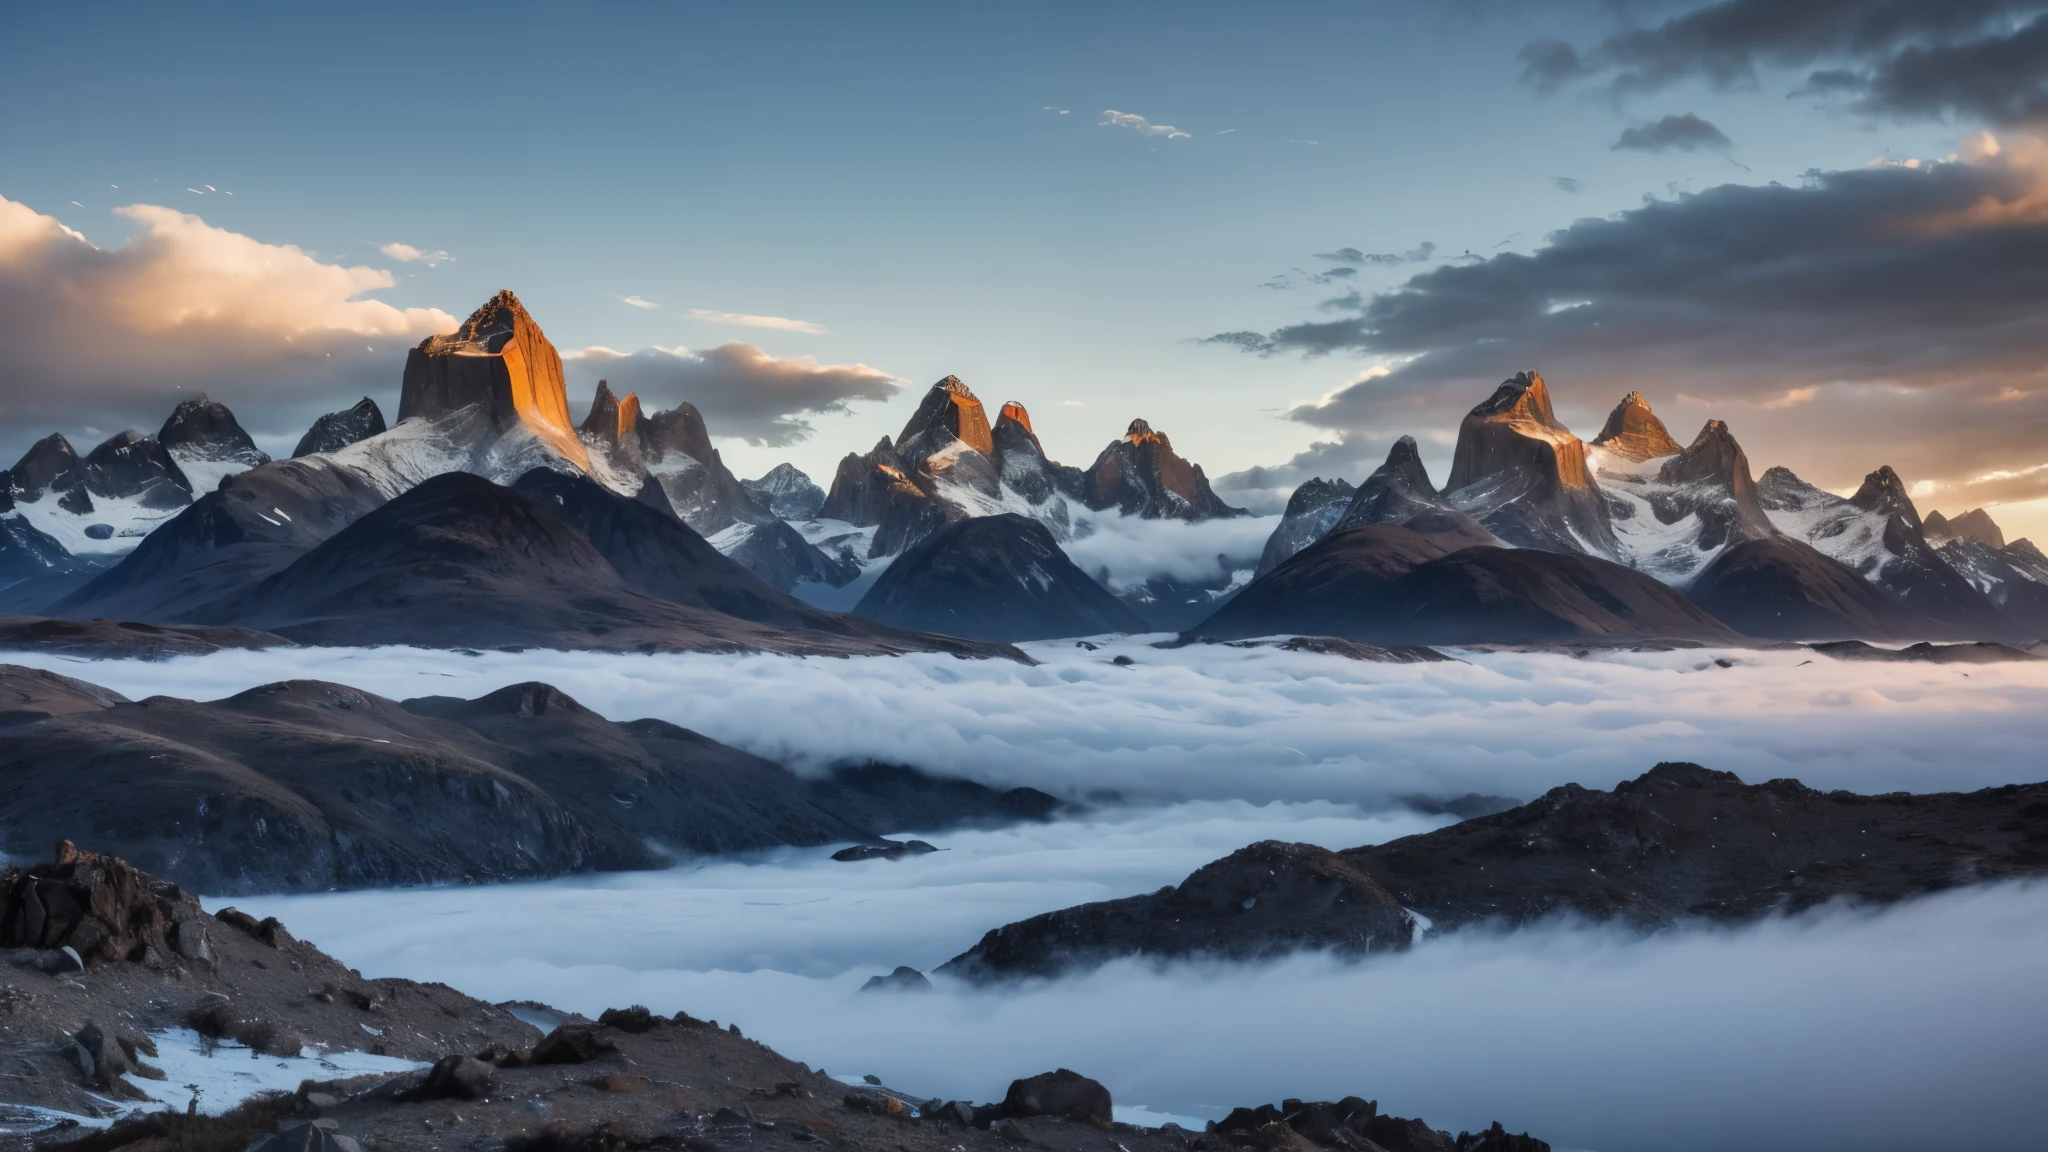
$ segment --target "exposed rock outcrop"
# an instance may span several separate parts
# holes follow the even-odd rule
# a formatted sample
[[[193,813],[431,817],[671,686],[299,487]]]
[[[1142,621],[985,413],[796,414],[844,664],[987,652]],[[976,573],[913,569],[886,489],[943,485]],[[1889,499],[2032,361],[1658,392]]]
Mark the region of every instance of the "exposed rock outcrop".
[[[982,403],[958,377],[948,375],[929,389],[896,441],[897,451],[908,469],[937,471],[930,458],[953,448],[956,442],[985,458],[992,456],[994,449],[991,427]]]
[[[1513,926],[1564,913],[1652,930],[1691,918],[1740,922],[1844,899],[1878,905],[1966,884],[2039,875],[2048,865],[2037,845],[2048,835],[2048,783],[1994,788],[1971,793],[1861,795],[1813,790],[1789,779],[1748,786],[1732,774],[1668,762],[1605,793],[1568,783],[1523,806],[1423,834],[1334,853],[1309,845],[1265,841],[1202,868],[1180,886],[1144,896],[1071,908],[1003,926],[939,970],[975,979],[1012,978],[1093,966],[1121,956],[1262,956],[1317,947],[1352,953],[1406,949],[1414,937],[1409,910],[1427,918],[1435,934],[1483,924]]]
[[[1155,431],[1144,419],[1134,419],[1123,437],[1109,444],[1085,473],[1085,500],[1089,507],[1098,510],[1114,508],[1125,514],[1151,519],[1199,520],[1248,515],[1245,510],[1229,506],[1214,494],[1200,466],[1190,463],[1175,452],[1166,434]]]
[[[1629,391],[1611,412],[1601,432],[1592,442],[1593,446],[1602,448],[1623,459],[1638,463],[1654,458],[1675,455],[1682,450],[1640,392]]]
[[[183,507],[193,501],[192,485],[178,464],[156,438],[128,430],[114,435],[96,447],[84,460],[86,489],[93,495],[105,499],[132,499],[145,508],[167,509]]]
[[[86,485],[85,464],[62,433],[54,433],[32,445],[9,471],[11,493],[15,501],[25,503],[41,501],[46,495],[54,494],[60,507],[75,514],[91,513],[93,507]]]
[[[58,844],[51,862],[0,873],[0,949],[70,950],[86,968],[127,962],[162,967],[175,957],[198,961],[212,959],[205,926],[210,919],[195,900],[172,883],[156,880],[118,858],[79,850],[68,839]]]
[[[637,415],[637,400],[629,414],[623,401],[618,403],[611,421],[620,444],[638,446],[625,452],[628,466],[644,466],[660,485],[675,513],[694,530],[709,537],[740,524],[761,524],[775,517],[756,505],[738,478],[729,470],[714,447],[703,414],[690,402],[644,418]],[[593,420],[607,407],[608,387],[601,382],[599,399],[592,405]],[[633,433],[628,433],[628,415]]]
[[[1920,518],[1903,481],[1889,465],[1884,465],[1867,475],[1857,491],[1849,498],[1849,502],[1868,512],[1887,517],[1896,516],[1916,530],[1920,529]]]
[[[1452,467],[1444,492],[1451,505],[1469,514],[1500,539],[1517,546],[1614,557],[1621,551],[1608,520],[1607,504],[1588,466],[1586,445],[1555,418],[1547,387],[1539,374],[1528,370],[1502,383],[1491,397],[1470,411],[1461,424]]]
[[[226,406],[204,396],[179,403],[160,430],[157,439],[193,482],[195,492],[211,491],[224,476],[269,462],[270,457],[259,449]]]
[[[397,420],[419,417],[433,420],[474,405],[483,408],[501,434],[522,428],[579,468],[589,469],[589,457],[570,420],[560,356],[513,292],[504,289],[469,316],[454,333],[428,337],[408,353]]]
[[[1358,488],[1352,502],[1332,530],[1380,523],[1399,523],[1423,512],[1449,507],[1428,476],[1415,439],[1404,435],[1396,440],[1384,462]]]
[[[1647,464],[1635,464],[1604,450],[1594,455],[1600,481],[1607,496],[1610,523],[1631,565],[1673,584],[1685,584],[1730,544],[1778,534],[1759,501],[1747,458],[1723,421],[1708,420],[1691,445],[1678,453],[1654,458]]]
[[[1144,630],[1144,622],[1123,603],[1071,562],[1042,523],[1013,513],[958,521],[938,530],[900,556],[861,599],[855,613],[894,626],[984,640],[1018,641]]]
[[[1326,481],[1318,476],[1302,484],[1291,494],[1280,524],[1268,539],[1254,574],[1261,577],[1282,562],[1328,533],[1351,507],[1356,490],[1340,477]]]
[[[995,457],[1003,486],[1044,511],[1040,518],[1049,520],[1057,535],[1063,536],[1064,526],[1070,523],[1063,498],[1081,499],[1087,485],[1082,470],[1050,460],[1032,427],[1030,416],[1023,405],[1013,401],[1004,404],[992,433]]]
[[[366,395],[353,407],[320,416],[299,441],[292,454],[294,458],[319,453],[335,452],[350,445],[388,431],[385,419],[378,405]]]
[[[583,436],[614,450],[624,449],[638,456],[644,439],[651,427],[636,393],[629,393],[622,399],[615,396],[610,389],[607,380],[599,379],[591,406],[579,430]],[[698,422],[700,432],[702,428],[701,416]],[[708,450],[708,435],[705,439]]]
[[[1980,507],[1964,513],[1950,520],[1938,511],[1929,513],[1922,525],[1924,535],[1931,544],[1940,545],[1952,540],[1975,540],[1995,549],[2004,549],[2006,542],[2002,531],[1985,509]]]

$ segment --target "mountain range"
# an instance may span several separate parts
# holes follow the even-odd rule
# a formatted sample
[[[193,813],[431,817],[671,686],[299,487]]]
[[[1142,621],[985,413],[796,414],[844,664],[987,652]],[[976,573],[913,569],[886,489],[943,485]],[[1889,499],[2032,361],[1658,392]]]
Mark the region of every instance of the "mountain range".
[[[1546,383],[1533,370],[1509,378],[1464,417],[1443,487],[1432,480],[1411,437],[1397,439],[1382,466],[1359,482],[1316,478],[1298,488],[1256,562],[1221,554],[1209,575],[1085,571],[1067,552],[1079,541],[1144,520],[1198,526],[1242,517],[1164,434],[1138,418],[1084,469],[1049,458],[1023,405],[1004,403],[994,419],[968,386],[951,375],[931,386],[898,436],[842,458],[826,489],[787,463],[746,481],[727,468],[694,404],[651,413],[601,380],[584,419],[572,424],[560,354],[509,290],[408,352],[395,424],[369,399],[317,419],[288,460],[269,460],[226,407],[203,396],[180,403],[155,436],[123,431],[81,456],[61,434],[38,441],[0,480],[0,612],[258,629],[301,642],[671,650],[1014,652],[985,644],[1126,630],[1226,639],[1293,633],[1382,645],[1576,642],[1590,640],[2035,640],[2048,633],[2048,559],[2027,540],[2008,541],[1984,510],[1922,519],[1895,471],[1880,466],[1847,498],[1814,487],[1780,466],[1757,475],[1727,423],[1710,419],[1682,446],[1637,391],[1625,396],[1590,443],[1557,420]]]

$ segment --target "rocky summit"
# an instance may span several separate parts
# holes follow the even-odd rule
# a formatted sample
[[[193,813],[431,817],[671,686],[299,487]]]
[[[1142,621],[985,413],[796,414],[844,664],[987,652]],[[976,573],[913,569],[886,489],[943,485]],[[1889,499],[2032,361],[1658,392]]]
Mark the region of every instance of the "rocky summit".
[[[416,417],[432,420],[475,405],[487,414],[500,432],[522,429],[568,460],[587,469],[589,456],[571,423],[560,355],[512,291],[503,290],[472,313],[453,333],[428,337],[409,352],[404,371],[398,421]]]
[[[1675,455],[1682,449],[1639,391],[1629,391],[1610,413],[1600,433],[1592,442],[1593,446],[1604,449],[1623,459],[1638,463],[1655,458]]]
[[[366,396],[350,408],[320,416],[299,441],[293,452],[294,458],[318,453],[330,453],[387,431],[387,426],[382,411],[372,399]]]
[[[1500,539],[1519,547],[1616,556],[1620,550],[1609,522],[1606,503],[1588,466],[1586,445],[1555,418],[1549,392],[1541,376],[1528,370],[1502,383],[1488,399],[1471,410],[1461,423],[1452,466],[1444,491],[1451,505],[1469,514]]]
[[[1198,520],[1247,515],[1244,510],[1228,505],[1215,495],[1201,468],[1176,454],[1166,434],[1156,431],[1144,419],[1134,419],[1121,439],[1109,443],[1085,473],[1087,503],[1091,508],[1109,509],[1148,519]]]

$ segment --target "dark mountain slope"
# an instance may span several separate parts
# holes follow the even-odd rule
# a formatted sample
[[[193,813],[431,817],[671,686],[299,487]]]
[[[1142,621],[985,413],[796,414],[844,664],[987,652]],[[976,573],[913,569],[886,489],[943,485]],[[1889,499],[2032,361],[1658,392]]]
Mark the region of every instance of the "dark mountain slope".
[[[991,655],[992,650],[894,633],[811,608],[762,584],[665,514],[578,477],[562,478],[558,490],[539,495],[502,487],[465,472],[435,477],[368,514],[252,588],[189,614],[192,622],[252,626],[306,643],[677,651],[771,651],[844,654],[940,649]]]
[[[1481,924],[1517,925],[1564,913],[1656,930],[1688,917],[1741,922],[1839,899],[1882,904],[1966,884],[2039,874],[2048,863],[2048,784],[2002,787],[1970,793],[1861,795],[1813,790],[1789,779],[1748,786],[1732,774],[1668,762],[1608,793],[1565,784],[1528,805],[1379,845],[1334,852],[1310,845],[1262,842],[1206,866],[1175,889],[1057,911],[998,928],[940,970],[982,980],[1048,974],[1124,956],[1264,956],[1313,947],[1351,954],[1406,949],[1415,934],[1408,910],[1428,918],[1435,933]]]
[[[961,520],[940,529],[897,559],[860,601],[855,613],[891,625],[984,640],[1018,641],[1146,630],[1142,619],[1069,560],[1043,524],[1018,514]]]
[[[967,820],[1018,819],[998,792],[957,780],[901,801],[902,786],[861,776],[808,782],[771,763],[660,720],[611,723],[546,684],[516,684],[476,700],[425,698],[402,704],[330,682],[295,681],[266,685],[211,704],[159,696],[135,704],[96,686],[37,670],[0,665],[0,780],[8,797],[5,848],[23,854],[54,837],[88,837],[185,884],[211,892],[300,890],[543,876],[578,870],[662,867],[661,849],[703,853],[875,839],[899,828],[897,807],[929,828]]]
[[[283,567],[360,516],[384,503],[383,494],[353,470],[322,459],[277,461],[233,476],[151,533],[118,564],[49,608],[49,614],[82,618],[95,616],[160,623],[176,620],[204,604],[246,588]]]
[[[1945,635],[1952,630],[1914,611],[1836,560],[1793,538],[1778,535],[1739,542],[1720,553],[1698,576],[1687,592],[1695,603],[1744,635],[1773,640],[1908,639]]]
[[[1256,581],[1192,632],[1222,640],[1288,633],[1331,636],[1376,645],[1524,643],[1658,637],[1728,642],[1735,634],[1677,592],[1640,573],[1590,556],[1474,544],[1487,534],[1458,512],[1427,512],[1403,525],[1376,525],[1336,531]]]

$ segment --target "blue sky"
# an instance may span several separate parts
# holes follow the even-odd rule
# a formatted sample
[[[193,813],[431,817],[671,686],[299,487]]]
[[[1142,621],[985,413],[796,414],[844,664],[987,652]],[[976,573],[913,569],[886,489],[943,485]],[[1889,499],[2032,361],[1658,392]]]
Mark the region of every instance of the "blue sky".
[[[1355,287],[1367,298],[1457,259],[1539,251],[1553,230],[1726,184],[1797,186],[1804,172],[1861,170],[1872,159],[1947,156],[1984,118],[1867,113],[1818,97],[1790,97],[1808,61],[1724,86],[1690,75],[1619,98],[1600,76],[1539,92],[1518,54],[1549,37],[1589,48],[1626,26],[1656,27],[1698,4],[1331,4],[606,6],[597,11],[507,5],[212,6],[179,12],[136,5],[16,6],[0,54],[0,195],[113,248],[139,229],[121,205],[160,204],[269,245],[298,245],[323,263],[389,269],[396,282],[361,298],[462,316],[497,288],[513,287],[563,350],[757,344],[774,356],[873,366],[909,384],[895,399],[807,417],[815,433],[797,444],[721,446],[743,476],[787,458],[824,480],[838,456],[898,430],[925,384],[953,372],[990,402],[1025,401],[1052,454],[1084,464],[1135,415],[1147,418],[1214,475],[1287,461],[1319,440],[1350,447],[1300,465],[1359,477],[1396,434],[1417,432],[1440,476],[1458,414],[1519,368],[1543,369],[1570,424],[1588,436],[1630,378],[1685,438],[1706,414],[1728,417],[1758,466],[1782,462],[1833,488],[1888,460],[1971,496],[1956,445],[1914,453],[1895,444],[1925,414],[1842,419],[1886,404],[1865,394],[1786,406],[1698,375],[1675,345],[1582,373],[1569,353],[1523,364],[1512,341],[1453,378],[1414,381],[1335,427],[1302,419],[1297,410],[1408,354],[1290,348],[1253,356],[1199,339],[1224,331],[1268,332],[1331,315],[1320,303]],[[47,359],[0,366],[0,456],[41,434],[149,426],[208,371],[196,361],[158,383],[128,364],[53,382]],[[224,367],[214,387],[272,447],[287,447],[313,414],[370,393],[393,409],[404,346],[418,338],[370,340],[346,373]],[[1729,142],[1690,150],[1616,150],[1622,132],[1682,113],[1704,118]],[[2048,444],[2023,437],[1983,466],[2011,472],[2048,460]],[[746,327],[692,317],[693,311],[796,318],[823,332]],[[1435,244],[1427,262],[1345,265],[1315,253],[1406,253]],[[1110,109],[1186,134],[1169,136],[1107,122]],[[379,249],[396,242],[451,259],[398,262]]]

